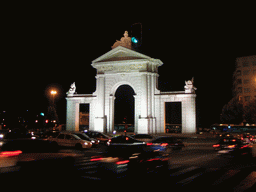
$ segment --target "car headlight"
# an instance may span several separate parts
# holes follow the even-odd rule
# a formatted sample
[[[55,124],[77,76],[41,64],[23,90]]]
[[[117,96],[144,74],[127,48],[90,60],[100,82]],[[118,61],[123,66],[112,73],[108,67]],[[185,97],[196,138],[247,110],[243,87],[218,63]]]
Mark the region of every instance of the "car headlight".
[[[87,141],[86,143],[85,141],[84,145],[88,145]]]
[[[93,141],[92,139],[91,143],[95,143],[94,139]]]

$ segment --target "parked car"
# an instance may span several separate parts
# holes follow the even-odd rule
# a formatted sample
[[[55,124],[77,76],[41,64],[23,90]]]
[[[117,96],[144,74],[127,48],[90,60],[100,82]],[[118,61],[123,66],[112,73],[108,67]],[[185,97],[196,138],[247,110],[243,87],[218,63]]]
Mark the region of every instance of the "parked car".
[[[236,138],[228,137],[227,138],[223,138],[219,140],[219,142],[213,145],[213,147],[217,152],[219,154],[227,155],[235,157],[239,156],[244,155],[252,156],[252,150],[251,145],[248,144],[243,142],[242,140]]]
[[[76,134],[71,132],[61,132],[58,136],[54,138],[55,137],[49,137],[47,140],[51,141],[56,147],[60,146],[69,147],[75,147],[77,149],[90,148],[92,147],[92,143],[89,139],[81,138]]]
[[[150,143],[147,143],[148,146],[151,146],[152,149],[157,150],[169,152],[173,150],[180,150],[184,147],[185,147],[182,141],[175,137],[159,137],[155,139]]]

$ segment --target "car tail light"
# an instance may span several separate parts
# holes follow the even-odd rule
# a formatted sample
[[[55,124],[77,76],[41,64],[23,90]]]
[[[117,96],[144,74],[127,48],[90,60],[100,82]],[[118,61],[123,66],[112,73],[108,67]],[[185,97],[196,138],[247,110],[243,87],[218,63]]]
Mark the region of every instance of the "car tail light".
[[[93,156],[90,161],[99,161],[103,159],[102,157],[98,156]]]
[[[126,164],[129,163],[129,160],[125,160],[121,161],[117,161],[116,164],[118,165],[122,164]]]
[[[154,143],[147,143],[147,146],[150,146]]]
[[[101,158],[94,158],[89,161],[99,161],[103,159]]]
[[[168,161],[169,159],[169,157],[167,157],[160,160],[164,161]]]
[[[220,144],[214,144],[213,147],[220,147]]]
[[[242,149],[247,147],[251,147],[249,145],[245,145],[239,148]]]
[[[8,157],[17,156],[23,152],[21,150],[17,150],[15,151],[4,151],[0,153],[0,157]]]
[[[159,146],[164,146],[162,147],[168,146],[168,143],[163,143]]]
[[[160,160],[160,158],[155,158],[151,159],[149,159],[146,161],[151,161]]]
[[[226,147],[231,148],[235,148],[236,145],[229,145]]]

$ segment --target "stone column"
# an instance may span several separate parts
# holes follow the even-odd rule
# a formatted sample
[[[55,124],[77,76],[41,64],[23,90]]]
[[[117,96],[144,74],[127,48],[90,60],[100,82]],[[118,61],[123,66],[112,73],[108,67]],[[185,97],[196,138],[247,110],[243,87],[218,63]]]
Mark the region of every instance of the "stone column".
[[[106,131],[110,132],[113,132],[114,128],[114,108],[115,96],[111,95],[109,97],[109,113],[107,129],[109,129]]]
[[[67,102],[67,108],[66,113],[67,111],[66,125],[66,130],[71,131],[79,131],[79,101],[78,101],[73,98],[66,98]]]
[[[141,87],[139,98],[140,96],[140,112],[138,122],[138,127],[137,132],[143,134],[143,133],[147,134],[149,130],[148,113],[148,93],[147,78],[147,74],[141,74],[141,83],[140,87]]]
[[[105,77],[100,75],[97,75],[96,77],[97,81],[96,83],[97,87],[96,88],[97,100],[95,114],[94,130],[102,132],[105,132],[105,129],[106,123],[104,111],[105,109]]]
[[[196,133],[196,106],[195,102],[196,94],[186,94],[183,99],[182,102],[182,133]]]

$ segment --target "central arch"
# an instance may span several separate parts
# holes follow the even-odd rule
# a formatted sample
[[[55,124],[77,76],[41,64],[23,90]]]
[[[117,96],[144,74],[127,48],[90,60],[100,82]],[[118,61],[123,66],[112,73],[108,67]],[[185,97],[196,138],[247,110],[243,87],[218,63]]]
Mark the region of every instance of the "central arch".
[[[121,128],[122,131],[125,126],[134,127],[134,117],[135,113],[134,112],[135,106],[134,97],[135,93],[132,87],[126,84],[122,84],[124,85],[120,85],[116,90],[115,94],[114,111],[114,122],[115,128],[118,132]],[[122,126],[119,125],[122,124]]]

